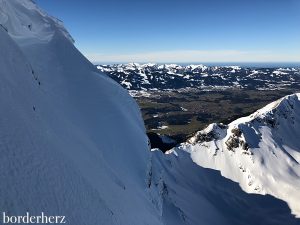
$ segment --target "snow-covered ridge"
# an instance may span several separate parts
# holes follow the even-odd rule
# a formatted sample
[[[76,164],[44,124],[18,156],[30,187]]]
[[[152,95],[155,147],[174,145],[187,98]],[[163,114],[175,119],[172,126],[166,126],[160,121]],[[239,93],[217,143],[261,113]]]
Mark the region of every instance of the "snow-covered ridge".
[[[220,170],[224,176],[238,182],[245,191],[250,193],[269,194],[281,199],[287,202],[295,215],[300,216],[300,204],[298,200],[300,197],[300,144],[299,140],[300,134],[300,94],[294,94],[278,100],[268,105],[249,116],[238,119],[227,125],[219,124],[212,124],[202,131],[200,131],[186,143],[181,145],[176,151],[184,150],[190,153],[194,162],[201,166],[214,169]]]
[[[210,89],[219,89],[234,88],[266,90],[283,89],[289,87],[295,88],[300,86],[300,68],[251,68],[235,66],[214,66],[210,67],[203,65],[189,65],[185,66],[174,64],[146,64],[130,63],[128,64],[102,65],[97,66],[98,70],[105,73],[120,84],[125,88],[132,91],[149,90],[167,90],[187,88]]]

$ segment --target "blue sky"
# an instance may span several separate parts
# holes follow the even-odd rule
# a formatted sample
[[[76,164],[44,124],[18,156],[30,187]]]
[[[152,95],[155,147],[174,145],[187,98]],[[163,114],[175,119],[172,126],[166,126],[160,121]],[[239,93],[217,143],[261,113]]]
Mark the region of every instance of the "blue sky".
[[[72,1],[62,0],[35,0],[38,4],[50,14],[61,19],[76,41],[76,45],[90,60],[98,62],[225,62],[300,62],[300,0],[150,0],[111,0],[107,1],[97,0],[78,0]]]

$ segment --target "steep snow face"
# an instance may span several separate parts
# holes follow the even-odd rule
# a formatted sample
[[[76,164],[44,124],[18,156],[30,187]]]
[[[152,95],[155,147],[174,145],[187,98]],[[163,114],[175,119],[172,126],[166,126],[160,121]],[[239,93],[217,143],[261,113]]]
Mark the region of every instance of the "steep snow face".
[[[176,150],[183,150],[189,152],[194,162],[203,167],[220,170],[223,176],[239,183],[243,190],[250,193],[269,194],[274,196],[287,202],[293,213],[300,217],[300,205],[299,201],[300,197],[300,144],[299,140],[300,134],[300,94],[295,94],[283,98],[270,104],[251,115],[234,121],[227,126],[220,124],[212,124],[206,129],[199,132],[185,144],[183,144]]]
[[[0,160],[1,174],[0,196],[1,200],[0,208],[14,215],[21,215],[27,211],[37,215],[42,211],[55,215],[64,215],[69,219],[68,224],[93,224],[97,221],[106,224],[119,224],[121,219],[126,224],[141,224],[145,221],[150,221],[154,224],[161,224],[150,200],[146,200],[145,185],[145,174],[150,153],[142,119],[136,103],[123,88],[109,78],[99,75],[92,64],[85,59],[73,45],[65,31],[57,21],[43,13],[30,0],[1,0],[0,5],[1,12],[0,43],[0,105],[0,151],[2,156]],[[137,207],[142,216],[133,216]]]

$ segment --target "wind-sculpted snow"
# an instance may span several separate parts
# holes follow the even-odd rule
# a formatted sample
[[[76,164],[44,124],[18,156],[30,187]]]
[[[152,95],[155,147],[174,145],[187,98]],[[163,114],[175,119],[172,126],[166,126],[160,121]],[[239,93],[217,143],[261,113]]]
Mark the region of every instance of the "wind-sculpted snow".
[[[287,202],[295,215],[300,216],[300,205],[299,201],[300,197],[300,144],[299,140],[300,134],[300,94],[295,94],[283,98],[270,104],[251,115],[234,121],[228,125],[218,124],[212,124],[206,129],[199,132],[185,144],[183,144],[176,150],[183,150],[189,152],[194,162],[203,167],[220,170],[223,176],[239,183],[243,190],[250,193],[269,194],[274,196]]]
[[[97,67],[100,71],[105,73],[120,84],[125,88],[132,91],[149,90],[173,90],[185,88],[196,88],[202,90],[214,90],[232,88],[234,88],[268,90],[281,89],[288,87],[296,88],[300,86],[300,68],[250,68],[234,66],[230,66],[216,67],[218,66],[209,67],[202,65],[196,65],[182,66],[174,64],[166,64],[162,65],[154,64],[143,64],[131,63],[129,64],[103,65],[98,65]]]
[[[39,215],[43,212],[49,215],[64,215],[68,225],[122,224],[135,225],[148,224],[152,225],[181,224],[229,224],[294,224],[298,222],[290,212],[288,206],[282,201],[270,196],[250,195],[242,191],[236,183],[222,177],[218,172],[200,167],[193,163],[188,153],[181,151],[176,155],[170,154],[166,156],[159,152],[150,152],[141,115],[136,103],[121,86],[106,76],[98,73],[93,65],[74,47],[61,23],[45,14],[31,0],[1,0],[0,55],[0,171],[0,209],[10,215],[25,215],[27,211],[32,215]],[[296,153],[292,151],[293,145],[298,145],[295,140],[285,149],[291,155]]]

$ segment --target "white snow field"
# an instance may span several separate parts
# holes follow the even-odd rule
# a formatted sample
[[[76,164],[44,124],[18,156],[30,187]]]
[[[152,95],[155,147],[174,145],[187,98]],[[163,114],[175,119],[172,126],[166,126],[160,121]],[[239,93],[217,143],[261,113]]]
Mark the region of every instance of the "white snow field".
[[[243,189],[250,192],[252,187],[260,185],[260,194],[248,194],[236,183],[222,176],[219,172],[196,165],[193,161],[202,165],[200,144],[186,146],[182,152],[179,148],[166,155],[159,151],[150,151],[141,115],[137,105],[124,89],[105,75],[98,73],[93,65],[74,47],[72,38],[64,28],[61,22],[49,16],[30,0],[0,0],[0,178],[0,210],[9,215],[25,215],[27,211],[32,215],[39,215],[43,212],[49,215],[66,215],[67,224],[74,225],[122,224],[129,225],[223,224],[299,224],[299,220],[295,218],[287,204],[283,201],[269,195],[260,195],[264,193],[269,193],[288,202],[295,213],[297,214],[296,199],[299,193],[296,186],[299,182],[298,164],[299,156],[296,128],[290,127],[289,120],[283,120],[275,139],[265,139],[276,135],[275,130],[263,125],[257,127],[265,141],[255,139],[258,135],[249,130],[249,134],[255,143],[249,143],[251,152],[258,151],[252,157],[256,165],[252,167],[247,157],[241,163],[253,177],[253,184],[248,190],[240,180],[239,169],[230,158],[230,152],[223,153],[226,157],[221,165],[232,164],[232,178],[229,169],[224,175],[240,183]],[[299,128],[299,101],[294,97],[287,97],[294,99],[294,122]],[[283,142],[278,142],[273,154],[271,149],[258,149],[259,144],[270,147],[274,140],[278,141],[281,136]],[[216,160],[207,153],[207,166],[212,165]],[[238,148],[232,157],[237,158]],[[294,203],[288,199],[295,197]],[[258,165],[262,168],[260,176]],[[286,143],[285,138],[292,141]]]

